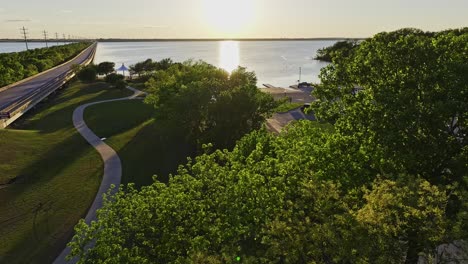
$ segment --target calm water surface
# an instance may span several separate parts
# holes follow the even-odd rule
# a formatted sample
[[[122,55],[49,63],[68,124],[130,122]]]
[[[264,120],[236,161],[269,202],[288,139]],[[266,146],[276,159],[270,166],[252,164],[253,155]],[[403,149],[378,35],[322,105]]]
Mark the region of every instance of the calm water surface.
[[[316,61],[312,59],[320,48],[332,45],[336,41],[209,41],[179,42],[109,42],[99,43],[96,56],[95,63],[106,61],[115,62],[118,68],[123,63],[128,66],[147,59],[160,60],[166,58],[170,58],[175,61],[180,62],[190,59],[197,60],[203,60],[209,63],[222,68],[230,72],[239,65],[257,73],[259,87],[266,83],[276,86],[287,87],[292,84],[296,84],[299,78],[299,68],[303,69],[301,81],[319,82],[318,75],[321,68],[327,65],[327,63]],[[9,43],[0,43],[0,53],[20,51],[25,50],[25,44],[20,42],[11,42]],[[30,48],[45,47],[45,43],[29,43]],[[51,42],[50,46],[56,44]]]
[[[26,46],[24,42],[0,42],[0,53],[18,52],[26,50]],[[29,42],[28,45],[29,49],[41,48],[45,48],[47,43],[43,42]],[[47,44],[49,47],[64,44],[59,42],[58,44],[55,42],[48,42]]]
[[[160,60],[166,58],[171,58],[175,61],[180,62],[190,59],[197,60],[202,60],[231,72],[239,65],[257,73],[259,87],[265,83],[285,87],[297,83],[299,76],[299,67],[303,68],[301,81],[319,82],[318,75],[321,68],[327,65],[327,63],[316,61],[312,59],[320,48],[332,45],[335,41],[205,41],[196,41],[194,42],[133,42],[99,43],[95,63],[106,61],[114,61],[119,68],[123,62],[127,66],[146,59]]]

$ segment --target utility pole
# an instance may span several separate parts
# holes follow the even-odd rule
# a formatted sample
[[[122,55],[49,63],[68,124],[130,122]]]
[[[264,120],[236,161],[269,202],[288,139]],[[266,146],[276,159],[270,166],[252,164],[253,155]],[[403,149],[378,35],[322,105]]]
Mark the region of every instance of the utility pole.
[[[57,45],[59,45],[58,37],[58,33],[57,32],[55,33]]]
[[[301,82],[302,68],[303,67],[299,67],[299,77],[298,84],[302,83]]]
[[[45,41],[46,46],[48,49],[47,35],[47,33],[44,29],[43,33]]]
[[[28,46],[27,37],[27,30],[24,26],[20,29],[23,35],[27,51],[28,50],[29,50]]]

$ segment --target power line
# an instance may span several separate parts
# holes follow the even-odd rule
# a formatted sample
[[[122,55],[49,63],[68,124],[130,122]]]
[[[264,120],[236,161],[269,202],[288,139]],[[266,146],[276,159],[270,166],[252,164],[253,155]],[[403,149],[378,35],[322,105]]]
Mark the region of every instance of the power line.
[[[43,33],[45,41],[46,46],[48,49],[47,36],[47,31],[44,30]]]
[[[23,35],[27,51],[28,49],[29,51],[27,39],[27,33],[28,35],[27,30],[23,25],[23,28],[20,29]]]

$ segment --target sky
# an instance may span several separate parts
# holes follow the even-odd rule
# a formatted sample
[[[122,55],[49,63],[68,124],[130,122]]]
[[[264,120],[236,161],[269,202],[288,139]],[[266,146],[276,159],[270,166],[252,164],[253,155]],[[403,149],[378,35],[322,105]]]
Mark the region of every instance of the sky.
[[[436,31],[451,28],[468,27],[468,0],[310,0],[124,0],[0,0],[0,38],[21,38],[20,27],[28,28],[29,38],[43,38],[42,31],[47,30],[49,37],[55,38],[55,33],[89,38],[273,38],[368,37],[383,31],[392,31],[400,28],[411,27],[429,31]]]

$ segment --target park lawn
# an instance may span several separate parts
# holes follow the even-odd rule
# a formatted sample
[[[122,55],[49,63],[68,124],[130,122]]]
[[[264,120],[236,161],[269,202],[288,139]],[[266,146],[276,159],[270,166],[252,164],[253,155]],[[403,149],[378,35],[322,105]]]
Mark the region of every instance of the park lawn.
[[[131,100],[129,101],[119,101],[99,104],[88,107],[85,111],[85,120],[90,129],[94,131],[100,138],[106,138],[105,142],[117,151],[122,163],[122,184],[134,183],[138,187],[148,185],[153,182],[153,176],[157,175],[160,182],[168,182],[168,175],[175,172],[179,164],[186,164],[188,153],[188,147],[184,144],[184,140],[171,136],[167,136],[168,133],[153,118],[153,108],[145,104],[140,100]],[[105,124],[113,124],[112,127]]]
[[[73,227],[86,213],[94,198],[102,177],[102,162],[99,156],[75,130],[72,123],[72,113],[77,106],[89,102],[127,96],[132,92],[110,89],[106,83],[83,84],[76,82],[66,89],[53,96],[12,125],[10,129],[0,130],[0,184],[4,184],[16,179],[12,185],[0,185],[0,263],[51,263],[60,252],[70,237]]]
[[[129,85],[134,88],[142,91],[146,91],[147,88],[146,87],[145,83],[138,80],[131,80],[130,82],[129,80]]]

